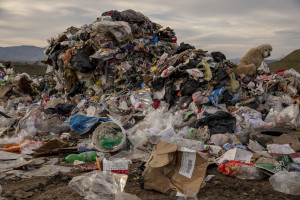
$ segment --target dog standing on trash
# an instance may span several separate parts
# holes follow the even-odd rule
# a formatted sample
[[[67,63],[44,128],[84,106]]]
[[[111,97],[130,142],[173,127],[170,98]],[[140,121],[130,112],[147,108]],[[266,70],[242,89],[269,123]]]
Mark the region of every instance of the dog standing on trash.
[[[237,74],[240,75],[244,74],[245,75],[251,75],[256,74],[256,70],[260,67],[265,58],[269,57],[271,54],[272,49],[271,45],[267,44],[263,44],[259,46],[251,49],[250,49],[245,56],[240,59],[238,63],[238,67],[236,69]]]

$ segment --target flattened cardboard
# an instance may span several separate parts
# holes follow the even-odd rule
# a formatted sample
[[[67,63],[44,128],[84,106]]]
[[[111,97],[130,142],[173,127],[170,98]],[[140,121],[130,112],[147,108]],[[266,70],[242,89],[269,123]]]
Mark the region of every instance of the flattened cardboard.
[[[267,144],[290,144],[293,149],[295,150],[293,151],[300,152],[300,143],[297,137],[297,136],[287,134],[283,134],[280,136],[275,138],[270,142]]]
[[[204,179],[206,175],[206,171],[208,164],[207,160],[202,157],[199,153],[195,152],[190,152],[196,154],[195,163],[191,178],[189,178],[179,173],[181,166],[183,152],[181,151],[181,147],[174,144],[167,143],[160,140],[157,144],[156,149],[153,151],[149,160],[146,164],[146,168],[143,173],[144,183],[144,189],[152,189],[167,194],[174,194],[174,195],[178,192],[186,195],[197,194]],[[186,151],[185,151],[185,153],[190,153]]]
[[[61,148],[68,147],[69,145],[68,143],[64,141],[60,138],[56,137],[53,137],[44,145],[38,148],[39,149],[34,149],[36,157],[41,155],[58,153]]]
[[[7,92],[9,92],[12,88],[13,87],[0,85],[0,99],[5,96]]]

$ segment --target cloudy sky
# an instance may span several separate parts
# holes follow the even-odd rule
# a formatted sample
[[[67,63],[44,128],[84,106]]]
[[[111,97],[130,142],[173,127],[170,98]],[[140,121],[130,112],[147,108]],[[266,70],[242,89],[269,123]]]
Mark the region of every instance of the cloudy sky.
[[[182,1],[172,0],[130,0],[126,1],[108,0],[68,0],[64,1],[60,0],[0,0],[0,46],[34,45],[41,47],[47,47],[46,39],[66,30],[68,27],[73,26],[79,27],[84,24],[90,24],[105,11],[112,10],[122,11],[130,8],[141,12],[147,16],[153,21],[167,27],[173,28],[177,35],[179,42],[186,42],[204,50],[213,51],[221,51],[229,58],[236,58],[242,56],[251,48],[264,43],[270,43],[273,47],[273,53],[271,58],[277,58],[288,54],[292,51],[300,48],[300,0],[186,0]]]

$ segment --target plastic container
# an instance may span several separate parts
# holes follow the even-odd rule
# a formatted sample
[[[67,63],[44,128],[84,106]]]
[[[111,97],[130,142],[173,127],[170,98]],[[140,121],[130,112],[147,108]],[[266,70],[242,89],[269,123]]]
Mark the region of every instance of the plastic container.
[[[112,122],[107,122],[103,123],[96,128],[93,133],[92,140],[94,148],[101,152],[114,152],[122,149],[126,147],[126,136],[125,131],[121,126],[117,124],[119,122],[116,121]]]

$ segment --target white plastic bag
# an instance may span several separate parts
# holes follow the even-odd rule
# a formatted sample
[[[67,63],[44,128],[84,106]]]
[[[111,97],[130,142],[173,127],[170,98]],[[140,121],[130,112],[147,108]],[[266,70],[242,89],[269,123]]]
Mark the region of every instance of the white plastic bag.
[[[277,104],[275,107],[271,108],[268,114],[265,119],[265,122],[275,122],[275,119],[280,112],[282,111],[282,107],[281,104]]]
[[[231,143],[232,141],[232,137],[231,139],[228,135],[224,134],[216,134],[212,135],[208,143],[210,144],[214,144],[218,146],[222,146],[227,143]]]
[[[84,175],[74,177],[70,182],[69,185],[73,190],[79,193],[79,195],[85,197],[85,199],[92,200],[100,200],[98,199],[107,200],[114,200],[115,198],[116,193],[125,191],[124,190],[126,183],[128,175],[111,173],[103,171],[99,172],[100,171],[92,171],[92,172],[84,174]]]
[[[300,172],[293,172],[281,171],[272,176],[269,180],[274,190],[287,194],[296,195],[300,195]]]
[[[277,124],[281,125],[284,124],[291,124],[295,126],[296,128],[297,124],[297,118],[299,114],[299,106],[297,104],[293,104],[283,109],[278,115],[275,120]]]

